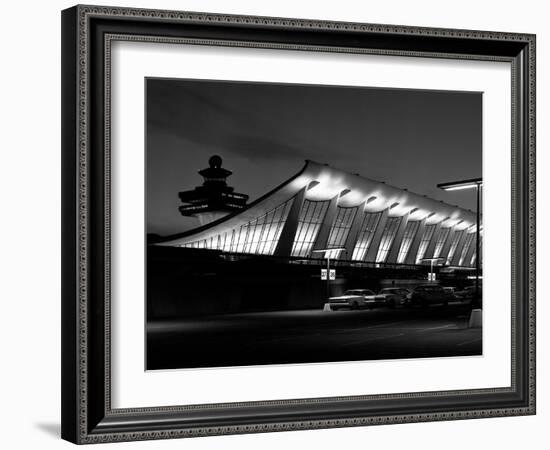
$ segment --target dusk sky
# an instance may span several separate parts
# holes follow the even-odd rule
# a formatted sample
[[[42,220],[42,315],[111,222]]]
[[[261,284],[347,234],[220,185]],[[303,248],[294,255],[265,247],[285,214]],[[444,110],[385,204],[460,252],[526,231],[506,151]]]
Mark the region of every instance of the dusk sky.
[[[223,157],[223,166],[234,173],[227,181],[238,192],[248,194],[251,202],[298,172],[309,159],[351,172],[470,209],[475,210],[475,194],[472,190],[449,192],[440,191],[436,183],[482,177],[482,94],[478,93],[238,82],[166,79],[146,79],[147,147],[147,232],[164,235],[182,232],[199,225],[198,220],[180,216],[178,192],[192,189],[203,182],[197,171],[208,166],[208,158],[215,153]]]

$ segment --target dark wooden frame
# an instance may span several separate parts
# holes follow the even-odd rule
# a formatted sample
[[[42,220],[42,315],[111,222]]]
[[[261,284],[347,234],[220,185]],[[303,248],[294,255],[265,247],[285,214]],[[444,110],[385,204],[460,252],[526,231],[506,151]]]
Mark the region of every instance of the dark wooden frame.
[[[89,6],[76,6],[62,12],[62,419],[62,438],[77,443],[87,443],[380,424],[535,414],[535,35],[521,34],[241,16]],[[227,404],[129,409],[112,409],[110,399],[110,167],[109,118],[110,78],[110,42],[117,39],[163,42],[190,42],[202,45],[218,45],[428,57],[508,61],[512,64],[512,329],[512,384],[504,388],[308,399]]]

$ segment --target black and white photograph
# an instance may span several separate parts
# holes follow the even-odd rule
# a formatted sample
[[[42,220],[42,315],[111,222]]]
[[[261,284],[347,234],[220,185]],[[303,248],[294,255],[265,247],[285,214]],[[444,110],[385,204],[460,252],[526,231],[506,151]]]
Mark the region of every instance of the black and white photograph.
[[[384,4],[315,6],[249,3],[249,10],[222,2],[131,4],[115,1],[115,6],[65,4],[56,24],[46,19],[39,38],[22,53],[40,58],[15,58],[30,75],[52,47],[60,50],[60,70],[41,71],[46,101],[37,103],[36,125],[30,126],[29,108],[16,83],[6,83],[14,97],[10,115],[22,114],[21,127],[7,130],[24,170],[8,163],[8,196],[19,208],[5,222],[15,227],[6,242],[16,251],[8,264],[22,268],[21,278],[7,277],[14,288],[5,305],[21,309],[7,314],[7,349],[13,353],[15,371],[7,371],[10,409],[23,415],[30,387],[36,386],[31,420],[13,420],[12,435],[47,449],[46,433],[74,444],[133,442],[146,448],[184,437],[190,445],[253,448],[366,446],[461,449],[490,446],[515,450],[540,441],[546,417],[538,412],[537,372],[542,366],[535,347],[546,327],[537,327],[537,269],[537,216],[536,107],[541,86],[536,80],[544,14],[530,2],[512,9],[474,3],[445,12],[437,2]],[[49,134],[60,142],[62,158],[50,157],[42,144],[28,152],[25,136]],[[51,209],[54,195],[61,194],[54,230],[36,225]],[[43,292],[49,282],[60,291],[60,308],[45,301]],[[45,259],[33,273],[32,254]],[[40,234],[45,240],[16,239]],[[38,188],[41,200],[29,206]],[[24,70],[13,75],[25,83]]]
[[[146,356],[146,370],[454,357],[483,356],[482,304],[483,280],[482,124],[483,92],[474,92],[190,79],[145,78],[146,153]]]

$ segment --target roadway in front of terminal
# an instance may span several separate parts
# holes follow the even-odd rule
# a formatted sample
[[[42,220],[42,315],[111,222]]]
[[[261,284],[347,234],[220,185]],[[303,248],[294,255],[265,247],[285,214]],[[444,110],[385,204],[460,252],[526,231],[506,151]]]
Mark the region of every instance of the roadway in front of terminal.
[[[455,356],[473,356],[482,354],[482,328],[469,328],[470,307],[462,304],[452,304],[446,307],[436,305],[425,308],[379,308],[370,310],[342,311],[303,310],[232,314],[192,317],[183,319],[149,322],[147,326],[147,366],[148,370],[181,368],[238,366],[272,364],[303,363]]]

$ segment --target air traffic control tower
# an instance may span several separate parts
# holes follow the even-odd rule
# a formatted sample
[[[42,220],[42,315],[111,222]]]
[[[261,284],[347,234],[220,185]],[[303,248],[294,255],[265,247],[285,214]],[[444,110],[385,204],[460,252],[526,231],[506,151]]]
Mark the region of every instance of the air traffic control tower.
[[[241,210],[245,207],[248,200],[248,195],[234,192],[234,187],[228,186],[226,180],[233,172],[222,167],[222,158],[216,154],[209,158],[209,167],[197,172],[204,178],[203,186],[197,186],[193,190],[180,192],[178,193],[181,202],[185,204],[179,207],[180,213],[184,216],[197,217],[202,225],[207,224],[227,215]]]

